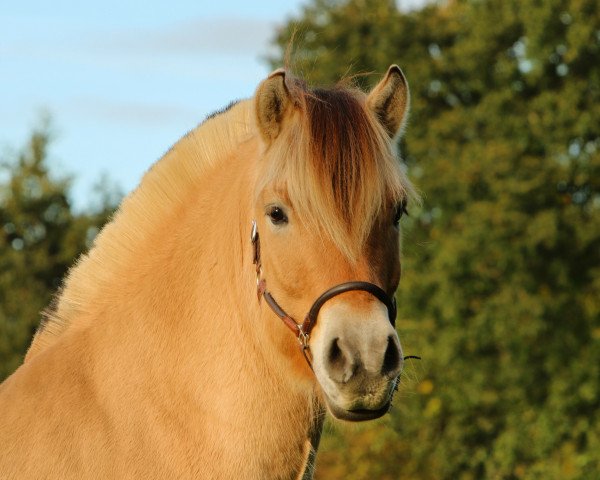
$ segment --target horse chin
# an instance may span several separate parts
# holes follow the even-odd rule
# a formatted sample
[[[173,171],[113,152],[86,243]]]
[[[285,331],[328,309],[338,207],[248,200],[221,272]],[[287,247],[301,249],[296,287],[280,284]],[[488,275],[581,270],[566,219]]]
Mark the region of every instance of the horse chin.
[[[327,400],[327,405],[332,415],[337,419],[352,422],[359,422],[371,420],[379,418],[386,414],[391,409],[391,399],[384,404],[383,407],[376,409],[352,409],[350,410],[339,407],[328,399]]]
[[[377,391],[370,394],[360,393],[355,393],[350,395],[341,393],[327,384],[321,386],[322,397],[330,412],[334,418],[345,421],[354,422],[359,422],[377,419],[389,412],[395,392],[399,381],[399,377],[389,381]]]

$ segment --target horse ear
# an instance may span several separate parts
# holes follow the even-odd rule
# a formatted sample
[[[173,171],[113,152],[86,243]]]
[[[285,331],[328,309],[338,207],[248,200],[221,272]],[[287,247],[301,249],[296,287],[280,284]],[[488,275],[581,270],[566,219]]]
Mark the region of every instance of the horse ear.
[[[396,64],[389,67],[385,76],[373,89],[369,94],[367,98],[367,105],[376,115],[390,137],[393,138],[400,134],[406,122],[408,115],[410,98],[408,84],[404,75],[400,68]]]
[[[290,93],[286,85],[286,72],[282,69],[278,69],[271,73],[259,86],[255,95],[255,110],[258,128],[264,140],[268,143],[274,140],[280,134],[283,118],[291,103],[291,98]]]

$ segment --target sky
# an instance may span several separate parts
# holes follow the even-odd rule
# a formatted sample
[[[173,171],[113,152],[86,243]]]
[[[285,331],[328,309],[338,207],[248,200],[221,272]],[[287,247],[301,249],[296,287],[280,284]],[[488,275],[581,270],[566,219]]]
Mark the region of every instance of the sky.
[[[93,203],[93,187],[104,176],[125,195],[136,186],[144,172],[180,138],[212,112],[225,106],[232,100],[250,97],[258,84],[270,71],[266,56],[274,50],[271,42],[278,27],[299,14],[307,0],[231,0],[207,1],[103,0],[97,3],[74,0],[20,0],[2,2],[0,9],[0,152],[13,151],[23,146],[45,111],[51,116],[55,135],[50,150],[50,167],[55,176],[73,176],[71,196],[76,209],[84,209]],[[403,0],[401,7],[417,6],[422,0]]]

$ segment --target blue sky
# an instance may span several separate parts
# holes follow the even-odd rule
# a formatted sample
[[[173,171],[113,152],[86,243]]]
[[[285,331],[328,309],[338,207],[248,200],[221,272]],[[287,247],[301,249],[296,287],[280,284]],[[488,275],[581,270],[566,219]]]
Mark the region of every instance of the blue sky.
[[[56,138],[51,147],[51,169],[57,174],[73,175],[72,197],[77,208],[84,208],[90,203],[92,187],[104,173],[125,193],[135,187],[144,172],[174,143],[208,114],[236,99],[249,97],[269,69],[264,57],[269,53],[275,29],[289,18],[298,14],[306,0],[276,1],[158,1],[104,0],[97,2],[66,0],[21,0],[3,3],[0,13],[0,150],[21,147],[44,110],[52,115]],[[405,0],[402,5],[419,4],[419,0]]]

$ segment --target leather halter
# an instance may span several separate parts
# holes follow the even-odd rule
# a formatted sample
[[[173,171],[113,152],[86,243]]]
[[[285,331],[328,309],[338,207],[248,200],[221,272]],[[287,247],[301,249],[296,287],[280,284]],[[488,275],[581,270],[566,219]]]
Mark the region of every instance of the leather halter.
[[[390,296],[380,287],[372,283],[361,281],[346,282],[335,286],[327,290],[316,299],[302,323],[298,323],[280,307],[273,297],[271,293],[266,290],[266,280],[262,278],[261,250],[257,224],[253,219],[252,226],[251,240],[254,251],[253,262],[256,268],[257,295],[259,303],[262,297],[273,311],[296,336],[306,359],[312,369],[312,364],[308,356],[310,334],[316,323],[319,312],[325,303],[336,296],[349,291],[364,291],[372,295],[387,306],[389,322],[394,326],[397,312],[397,308],[395,298]]]

